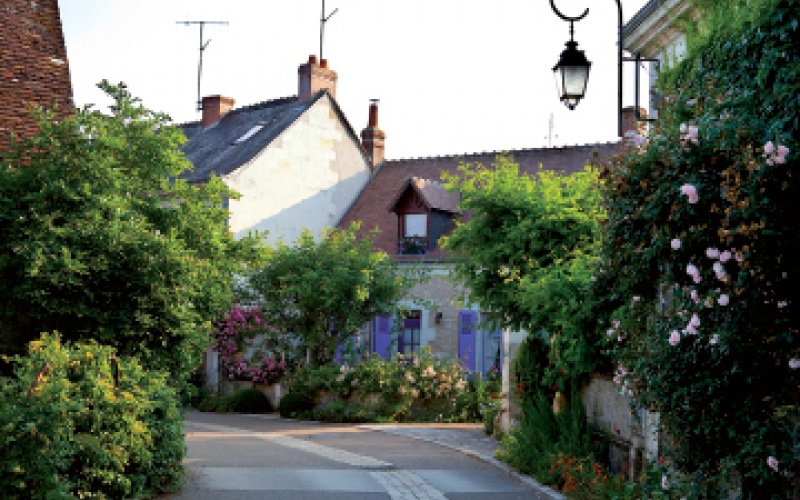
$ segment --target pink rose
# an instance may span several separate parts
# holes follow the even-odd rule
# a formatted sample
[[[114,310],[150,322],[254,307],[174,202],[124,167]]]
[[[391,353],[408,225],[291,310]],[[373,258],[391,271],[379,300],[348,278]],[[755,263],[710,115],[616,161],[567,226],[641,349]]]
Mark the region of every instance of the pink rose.
[[[769,456],[767,459],[767,465],[772,469],[777,472],[779,469],[778,465],[779,463],[777,459],[773,456]]]
[[[763,150],[765,154],[771,154],[776,150],[772,141],[768,141],[763,147]]]
[[[789,360],[789,367],[794,370],[800,368],[800,359],[796,358],[793,358]]]
[[[717,259],[720,255],[720,253],[718,249],[714,248],[707,248],[705,253],[708,258]]]
[[[671,247],[673,250],[677,250],[680,249],[681,245],[681,240],[677,238],[676,238],[672,240],[671,241]]]
[[[726,263],[727,262],[732,258],[732,252],[727,250],[722,252],[719,255],[719,259],[722,263]]]
[[[697,194],[697,189],[694,185],[690,184],[685,184],[680,187],[680,192],[688,198],[688,202],[691,204],[697,203],[699,199],[698,192]]]
[[[727,306],[729,303],[729,296],[726,294],[721,294],[718,299],[718,303],[722,306]]]
[[[670,345],[675,346],[680,342],[681,337],[678,331],[674,330],[670,333],[669,341]]]
[[[686,268],[686,273],[691,276],[697,276],[699,275],[699,271],[697,267],[693,264],[689,263]]]

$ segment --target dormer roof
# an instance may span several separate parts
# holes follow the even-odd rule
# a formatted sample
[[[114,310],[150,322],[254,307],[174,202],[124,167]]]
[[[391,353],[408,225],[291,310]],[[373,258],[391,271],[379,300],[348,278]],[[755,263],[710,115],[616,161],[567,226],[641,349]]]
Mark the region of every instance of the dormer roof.
[[[428,211],[438,211],[456,214],[460,213],[458,206],[460,199],[459,193],[455,192],[449,192],[441,182],[434,180],[411,176],[407,179],[389,206],[389,210],[396,213],[397,206],[409,190],[413,190],[419,197]]]

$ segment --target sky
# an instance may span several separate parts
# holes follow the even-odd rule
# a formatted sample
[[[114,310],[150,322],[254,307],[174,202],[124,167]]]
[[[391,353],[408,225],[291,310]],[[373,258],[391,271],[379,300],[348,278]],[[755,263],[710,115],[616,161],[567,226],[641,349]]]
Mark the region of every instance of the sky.
[[[596,143],[617,140],[616,77],[617,2],[610,0],[556,0],[557,7],[566,15],[577,16],[589,7],[589,16],[575,24],[575,39],[592,64],[586,98],[571,112],[557,98],[552,69],[569,37],[569,24],[556,16],[547,0],[326,0],[326,13],[338,9],[325,26],[323,55],[338,74],[336,99],[357,134],[367,125],[369,99],[379,99],[379,126],[386,134],[386,158],[393,159]],[[321,0],[59,0],[76,105],[106,107],[110,102],[95,86],[100,81],[123,82],[150,109],[165,112],[177,123],[197,120],[197,69],[200,39],[198,26],[185,26],[178,21],[227,21],[228,25],[205,25],[203,41],[210,41],[204,53],[201,94],[233,96],[237,107],[297,94],[297,67],[319,52]],[[624,22],[631,18],[648,0],[622,0]],[[624,106],[633,104],[632,68],[626,68]]]

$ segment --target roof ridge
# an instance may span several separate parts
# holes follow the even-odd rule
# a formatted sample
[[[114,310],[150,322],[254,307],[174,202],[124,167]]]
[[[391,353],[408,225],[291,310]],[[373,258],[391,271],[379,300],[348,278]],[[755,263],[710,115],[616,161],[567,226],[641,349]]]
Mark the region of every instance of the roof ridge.
[[[283,97],[262,101],[231,109],[226,115],[243,111],[251,111],[251,110],[268,108],[290,103],[290,102],[297,101],[297,95],[291,96]],[[193,125],[197,125],[201,123],[201,119],[179,123],[172,123],[173,126],[181,128]]]
[[[474,156],[489,155],[511,154],[520,152],[524,153],[533,152],[537,152],[553,150],[558,150],[604,146],[618,145],[620,141],[607,141],[603,142],[570,145],[549,147],[531,148],[524,148],[509,150],[477,151],[479,152],[449,154],[425,156],[388,159],[384,162],[389,163],[403,161],[423,161],[449,158],[472,157]]]

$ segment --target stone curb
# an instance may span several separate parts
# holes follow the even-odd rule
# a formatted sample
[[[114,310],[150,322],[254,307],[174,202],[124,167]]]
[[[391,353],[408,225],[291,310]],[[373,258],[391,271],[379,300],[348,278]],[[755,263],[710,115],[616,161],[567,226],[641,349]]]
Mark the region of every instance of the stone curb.
[[[492,465],[507,475],[516,479],[532,487],[534,490],[555,500],[568,500],[564,496],[552,489],[541,484],[531,477],[520,473],[516,471],[508,465],[494,458],[481,453],[438,440],[432,437],[426,437],[396,432],[390,428],[384,428],[380,425],[370,424],[364,424],[356,426],[363,429],[388,433],[436,444],[467,455]]]

